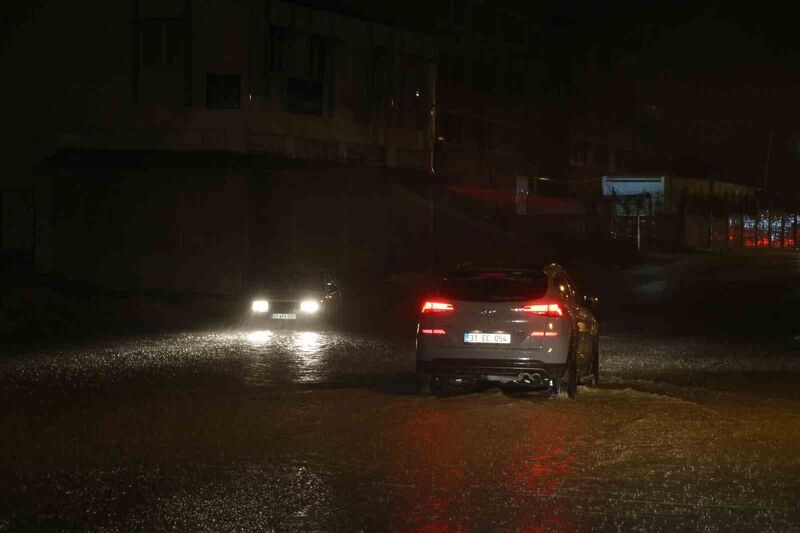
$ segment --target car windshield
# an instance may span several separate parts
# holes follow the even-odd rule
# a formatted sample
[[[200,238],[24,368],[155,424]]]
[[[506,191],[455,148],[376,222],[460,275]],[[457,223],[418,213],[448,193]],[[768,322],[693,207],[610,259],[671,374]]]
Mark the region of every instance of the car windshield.
[[[323,278],[321,274],[317,272],[279,271],[273,271],[264,274],[258,278],[258,286],[264,289],[290,289],[321,290],[323,287]]]
[[[547,290],[547,277],[542,273],[528,272],[459,272],[451,274],[444,278],[440,287],[440,295],[453,300],[468,301],[510,301],[531,300],[541,298]]]

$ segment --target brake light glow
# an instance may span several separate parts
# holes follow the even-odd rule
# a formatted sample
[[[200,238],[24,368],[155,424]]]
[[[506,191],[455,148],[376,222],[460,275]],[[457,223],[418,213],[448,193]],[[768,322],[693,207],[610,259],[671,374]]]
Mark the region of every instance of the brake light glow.
[[[546,331],[548,332],[540,331],[535,331],[531,333],[531,336],[538,337],[551,337],[558,336],[558,332],[552,331]]]
[[[420,331],[424,334],[442,335],[446,334],[445,330],[441,329],[423,329]]]
[[[543,316],[559,317],[563,316],[563,310],[559,304],[533,304],[521,308],[524,312],[536,315]]]
[[[445,302],[439,301],[425,301],[423,305],[421,310],[422,314],[433,313],[438,313],[451,311],[455,310],[453,304]]]

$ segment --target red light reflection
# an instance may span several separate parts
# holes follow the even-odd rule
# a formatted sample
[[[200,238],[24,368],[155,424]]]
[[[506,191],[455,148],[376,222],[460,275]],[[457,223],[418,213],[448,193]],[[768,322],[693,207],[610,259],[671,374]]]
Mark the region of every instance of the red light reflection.
[[[491,403],[467,404],[451,399],[430,401],[413,409],[391,440],[391,463],[396,469],[393,476],[400,485],[410,488],[394,501],[397,506],[392,531],[443,533],[478,530],[531,531],[574,531],[578,528],[572,521],[573,505],[570,499],[555,497],[559,488],[569,476],[575,458],[565,446],[582,430],[579,425],[565,420],[563,414],[556,417],[550,410],[513,409]],[[499,418],[495,408],[503,410]]]

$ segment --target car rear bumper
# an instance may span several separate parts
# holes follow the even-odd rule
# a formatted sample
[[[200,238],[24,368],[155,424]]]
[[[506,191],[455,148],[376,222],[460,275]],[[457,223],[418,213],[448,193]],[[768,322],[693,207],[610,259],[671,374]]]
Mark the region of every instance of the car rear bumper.
[[[502,359],[471,359],[449,358],[440,358],[427,361],[417,360],[417,372],[449,377],[467,377],[481,379],[489,379],[494,376],[518,377],[522,374],[538,374],[544,379],[550,379],[554,380],[562,377],[566,368],[566,364],[543,363],[537,360]]]

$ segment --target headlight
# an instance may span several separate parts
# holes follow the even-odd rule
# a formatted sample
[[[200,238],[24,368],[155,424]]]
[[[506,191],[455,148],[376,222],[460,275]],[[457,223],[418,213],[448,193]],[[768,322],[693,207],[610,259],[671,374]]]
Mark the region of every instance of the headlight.
[[[256,313],[265,313],[268,311],[269,307],[268,301],[264,300],[253,300],[251,307],[252,311]]]
[[[320,304],[316,301],[311,300],[301,301],[300,308],[301,312],[311,314],[318,312],[320,308]]]

